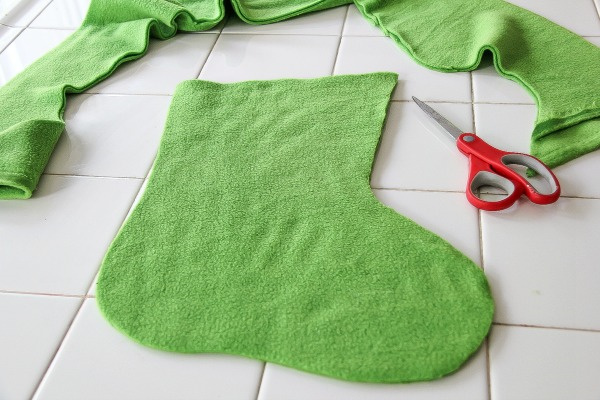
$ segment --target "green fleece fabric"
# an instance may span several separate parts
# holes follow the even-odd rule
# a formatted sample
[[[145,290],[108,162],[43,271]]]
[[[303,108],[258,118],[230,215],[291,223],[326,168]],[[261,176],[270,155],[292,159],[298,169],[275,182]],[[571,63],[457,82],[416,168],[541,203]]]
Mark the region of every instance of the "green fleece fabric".
[[[552,168],[600,147],[600,81],[597,77],[600,66],[600,50],[588,42],[544,19],[501,0],[452,0],[448,1],[428,0],[385,1],[381,0],[355,0],[356,5],[366,17],[379,26],[418,62],[428,67],[442,71],[465,71],[477,68],[484,50],[494,52],[496,67],[501,74],[524,85],[536,99],[539,109],[535,128],[532,135],[531,152]],[[66,93],[77,93],[85,90],[108,76],[123,62],[139,58],[146,52],[149,36],[161,39],[169,38],[179,31],[199,31],[211,28],[224,18],[225,8],[222,0],[92,0],[87,16],[80,29],[0,89],[0,199],[30,198],[64,127],[63,114]],[[309,12],[345,4],[352,0],[231,0],[233,8],[244,21],[257,24],[271,23]]]
[[[231,3],[238,16],[247,23],[254,24],[266,24],[276,22],[306,13],[325,9],[340,5],[352,3],[352,0],[331,0],[325,1],[321,0],[299,1],[277,0],[233,0]]]
[[[0,199],[23,199],[31,197],[59,137],[64,129],[63,113],[66,93],[80,93],[109,76],[121,63],[139,58],[146,53],[150,37],[165,39],[172,37],[178,31],[203,31],[211,28],[224,19],[225,8],[222,0],[184,0],[180,1],[160,0],[92,0],[89,10],[81,27],[57,47],[42,57],[0,88],[0,186]],[[281,0],[232,0],[233,6],[247,22],[260,23],[274,22],[303,13],[340,5],[351,0],[297,0],[293,2]]]
[[[434,379],[457,369],[480,345],[491,325],[494,305],[482,270],[448,243],[377,201],[369,186],[372,163],[397,76],[391,72],[304,80],[254,81],[230,84],[194,80],[180,83],[173,98],[159,152],[145,192],[113,242],[103,262],[97,284],[97,300],[103,314],[112,325],[140,343],[162,350],[236,354],[346,380],[370,382],[403,382]]]
[[[502,0],[405,0],[399,1],[355,0],[356,5],[365,17],[378,26],[415,60],[426,67],[445,72],[468,71],[477,68],[485,51],[493,53],[495,69],[503,76],[523,85],[536,100],[538,111],[531,141],[531,153],[553,168],[589,152],[600,148],[600,48],[542,17]]]

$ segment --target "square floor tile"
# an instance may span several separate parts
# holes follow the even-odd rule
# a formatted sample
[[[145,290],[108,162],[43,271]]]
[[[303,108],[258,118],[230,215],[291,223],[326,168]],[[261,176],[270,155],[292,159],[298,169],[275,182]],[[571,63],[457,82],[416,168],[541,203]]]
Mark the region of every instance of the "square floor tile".
[[[529,153],[529,148],[531,135],[534,125],[537,109],[536,105],[493,104],[475,104],[474,107],[476,128],[479,135],[489,144],[500,149],[507,151],[522,152]]]
[[[110,243],[116,234],[143,181],[136,179],[90,178],[43,175],[32,199],[3,201],[0,210],[0,243],[11,243],[0,254],[0,290],[69,294],[85,294]]]
[[[343,36],[385,36],[383,32],[377,27],[372,24],[360,13],[355,5],[351,4],[349,7],[343,32]]]
[[[8,14],[0,21],[2,24],[14,27],[27,27],[53,0],[21,0],[16,2],[14,7],[12,7]]]
[[[38,400],[121,399],[246,399],[255,399],[263,369],[263,362],[235,356],[211,354],[181,354],[147,348],[126,337],[107,323],[98,310],[94,299],[87,299],[34,398]]]
[[[22,29],[20,28],[14,28],[0,25],[0,53],[21,33]]]
[[[478,134],[493,146],[506,151],[529,153],[530,136],[533,129],[536,115],[536,105],[505,105],[475,104],[475,121]],[[567,196],[593,197],[600,198],[600,185],[589,184],[595,182],[600,174],[600,151],[595,151],[570,162],[553,170],[560,182],[562,195]]]
[[[509,2],[531,11],[548,19],[553,22],[566,28],[579,35],[586,36],[591,36],[600,35],[600,19],[592,1],[588,0],[571,0],[567,1],[561,0],[506,0]]]
[[[91,0],[54,0],[29,26],[33,28],[71,29],[77,29],[81,24],[88,10]]]
[[[13,400],[30,399],[34,391],[51,361],[70,323],[82,300],[78,298],[66,297],[26,295],[0,293],[0,314],[1,318],[0,341],[0,398]]]
[[[264,34],[287,34],[310,35],[340,35],[348,7],[344,6],[307,14],[276,23],[263,25],[255,25],[249,24],[243,21],[236,15],[231,16],[223,30],[223,33]]]
[[[166,40],[151,39],[147,54],[140,59],[124,63],[107,79],[88,90],[87,93],[119,94],[161,94],[168,95],[173,94],[175,88],[181,81],[196,78],[213,46],[218,34],[187,34],[183,33]]]
[[[36,60],[58,45],[72,33],[72,31],[66,30],[25,29],[0,55],[0,85],[4,84]]]
[[[385,205],[392,208],[402,215],[412,220],[441,237],[463,253],[478,265],[480,264],[480,256],[478,214],[477,209],[471,206],[463,193],[427,192],[388,190],[372,190],[377,198]]]
[[[491,398],[495,400],[560,400],[569,399],[590,400],[600,398],[600,386],[597,381],[600,374],[600,332],[588,332],[505,326],[494,326],[490,338],[490,364]]]
[[[477,69],[472,72],[474,101],[488,103],[506,103],[529,104],[535,104],[535,99],[527,90],[524,86],[516,82],[503,77],[498,74],[490,58],[485,58]]]
[[[454,73],[445,73],[431,70],[419,65],[413,60],[388,37],[343,37],[340,46],[334,73],[339,74],[350,74],[385,71],[391,71],[399,74],[399,82],[393,95],[393,100],[410,100],[413,95],[424,101],[471,102],[470,78],[469,73],[462,72]]]
[[[65,113],[66,128],[58,142],[49,164],[46,169],[46,173],[120,177],[132,177],[145,178],[157,152],[171,98],[170,96],[133,96],[111,95],[76,95],[67,97],[67,105]]]
[[[600,257],[600,248],[595,244],[600,242],[600,199],[584,199],[560,198],[556,203],[544,206],[536,205],[525,200],[518,201],[516,205],[502,212],[482,212],[482,231],[484,267],[492,288],[497,305],[495,321],[504,323],[587,329],[600,329],[600,314],[597,309],[600,302],[600,270],[598,261]]]
[[[261,35],[221,34],[200,75],[201,79],[223,82],[232,82],[248,80],[291,78],[313,78],[331,75],[339,40],[337,36]]]
[[[453,140],[430,120],[426,114],[415,104],[406,102],[399,103],[393,102],[390,106],[384,133],[376,157],[370,184],[375,188],[392,188],[451,191],[465,191],[468,168],[468,159],[459,152]],[[448,118],[458,127],[467,131],[472,131],[472,109],[470,104],[432,103],[431,106]]]
[[[355,400],[372,399],[382,400],[391,399],[432,400],[436,399],[455,400],[479,400],[487,398],[488,387],[487,381],[485,346],[455,373],[434,381],[403,384],[374,384],[347,382],[299,371],[270,363],[267,364],[259,394],[258,400],[277,400],[281,399],[292,400],[303,400],[307,399],[316,400]]]

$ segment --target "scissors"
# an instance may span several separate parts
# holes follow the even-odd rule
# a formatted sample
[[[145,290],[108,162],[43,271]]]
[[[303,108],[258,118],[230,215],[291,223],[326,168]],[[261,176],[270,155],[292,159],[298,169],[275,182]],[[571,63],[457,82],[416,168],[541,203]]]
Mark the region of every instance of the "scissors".
[[[560,186],[558,180],[549,168],[537,158],[523,153],[507,152],[494,148],[473,133],[465,133],[430,107],[415,97],[412,97],[418,106],[450,135],[456,142],[458,149],[469,158],[470,169],[467,183],[466,194],[468,201],[477,208],[488,211],[496,211],[506,209],[512,205],[524,194],[535,204],[549,204],[554,202],[560,197]],[[548,184],[546,190],[536,190],[530,181],[511,167],[515,165],[529,168],[545,179]],[[497,200],[484,200],[476,195],[477,191],[484,186],[491,186],[502,190],[507,194]]]

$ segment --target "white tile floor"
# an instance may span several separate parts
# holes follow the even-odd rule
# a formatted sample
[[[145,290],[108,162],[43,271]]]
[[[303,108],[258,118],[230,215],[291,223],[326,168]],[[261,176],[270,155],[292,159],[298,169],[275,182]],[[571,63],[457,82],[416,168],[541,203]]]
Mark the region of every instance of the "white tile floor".
[[[243,24],[234,17],[209,33],[183,34],[167,42],[152,42],[148,56],[117,71],[114,75],[85,94],[69,97],[65,117],[68,125],[32,200],[3,202],[0,211],[0,399],[292,399],[600,399],[600,349],[600,253],[597,244],[600,240],[600,152],[592,153],[555,170],[563,186],[563,197],[553,205],[540,207],[523,200],[507,211],[496,213],[479,212],[468,204],[463,194],[467,162],[408,100],[412,94],[430,101],[464,130],[474,130],[495,146],[525,152],[536,109],[530,97],[520,86],[498,77],[491,66],[470,73],[444,74],[426,70],[413,62],[360,16],[353,5],[323,12],[272,25],[256,27]],[[199,77],[223,82],[286,77],[307,77],[384,70],[396,71],[401,75],[371,179],[375,194],[384,203],[445,238],[486,270],[499,310],[489,339],[461,371],[435,382],[400,385],[368,385],[338,381],[240,357],[220,355],[184,355],[155,351],[136,344],[109,327],[96,310],[93,283],[101,258],[140,191],[155,154],[174,86],[181,80]],[[71,33],[83,19],[89,0],[26,0],[24,5],[0,22],[0,85]],[[514,3],[535,11],[600,45],[599,0],[510,0]]]

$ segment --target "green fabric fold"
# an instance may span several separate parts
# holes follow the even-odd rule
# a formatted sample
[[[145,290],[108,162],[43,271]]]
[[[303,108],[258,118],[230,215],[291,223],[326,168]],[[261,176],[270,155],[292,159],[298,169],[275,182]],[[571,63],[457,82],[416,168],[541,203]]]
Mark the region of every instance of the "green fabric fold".
[[[485,51],[493,53],[495,69],[503,76],[519,83],[534,97],[539,108],[531,140],[531,153],[551,167],[556,167],[600,147],[600,49],[571,32],[533,13],[501,0],[455,0],[442,2],[435,0],[405,0],[401,1],[355,0],[356,5],[365,17],[379,27],[416,61],[427,68],[445,72],[468,71],[476,69]]]
[[[321,0],[297,1],[273,0],[233,0],[231,3],[238,16],[244,21],[251,24],[265,24],[277,22],[286,19],[308,13],[346,4],[352,3],[352,0],[329,0],[325,1]]]
[[[454,371],[477,350],[491,327],[494,307],[486,277],[479,267],[444,240],[381,204],[374,196],[369,185],[372,164],[397,76],[391,72],[300,80],[255,81],[225,84],[196,80],[179,83],[173,98],[159,150],[145,192],[111,245],[103,261],[97,283],[97,302],[105,318],[115,327],[141,344],[164,350],[189,353],[227,353],[249,357],[341,379],[366,382],[404,382],[434,379]]]

